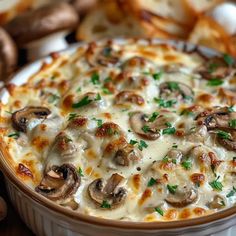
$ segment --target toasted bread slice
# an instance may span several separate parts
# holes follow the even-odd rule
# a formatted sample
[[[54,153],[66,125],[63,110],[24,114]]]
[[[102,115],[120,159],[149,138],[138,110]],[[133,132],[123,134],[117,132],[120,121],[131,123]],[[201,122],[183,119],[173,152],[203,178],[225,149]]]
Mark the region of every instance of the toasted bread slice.
[[[209,10],[209,9],[213,8],[217,5],[222,2],[225,2],[225,0],[196,0],[198,1],[194,0],[185,0],[187,4],[194,12],[198,14]]]
[[[135,16],[126,12],[121,9],[117,9],[115,5],[109,5],[105,6],[107,7],[101,6],[91,11],[84,19],[77,30],[76,37],[79,40],[89,41],[94,40],[105,38],[124,37],[142,37],[146,38],[149,37],[170,38],[171,36],[167,33],[162,31],[155,28],[149,23],[136,18]]]
[[[164,18],[173,20],[177,22],[181,23],[185,25],[192,25],[193,23],[196,19],[196,17],[194,13],[191,9],[188,4],[186,4],[185,0],[139,0],[135,1],[131,0],[128,0],[130,4],[131,5],[132,5],[134,9],[138,10],[143,10],[151,12],[151,13]]]
[[[2,25],[13,18],[20,13],[26,10],[31,7],[32,7],[33,1],[34,0],[1,0],[0,3],[0,25]]]
[[[205,16],[202,16],[198,21],[194,28],[189,37],[189,41],[195,44],[198,44],[206,46],[223,52],[227,52],[227,44],[229,41],[229,36],[220,25],[210,18]]]

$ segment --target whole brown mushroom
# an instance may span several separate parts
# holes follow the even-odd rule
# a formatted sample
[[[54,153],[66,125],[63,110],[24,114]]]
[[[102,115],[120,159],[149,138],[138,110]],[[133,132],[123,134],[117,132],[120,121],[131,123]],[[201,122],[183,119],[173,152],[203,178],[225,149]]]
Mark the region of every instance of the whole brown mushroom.
[[[16,42],[19,47],[28,49],[28,58],[32,60],[48,54],[52,52],[58,51],[64,49],[68,46],[65,38],[69,31],[76,27],[79,19],[77,13],[73,7],[69,4],[65,2],[61,2],[57,3],[52,3],[22,14],[18,16],[8,23],[6,24],[5,28],[13,38]]]
[[[8,77],[13,71],[14,70],[17,63],[17,58],[18,58],[16,46],[12,39],[4,29],[0,27],[0,80],[2,81],[6,81]]]

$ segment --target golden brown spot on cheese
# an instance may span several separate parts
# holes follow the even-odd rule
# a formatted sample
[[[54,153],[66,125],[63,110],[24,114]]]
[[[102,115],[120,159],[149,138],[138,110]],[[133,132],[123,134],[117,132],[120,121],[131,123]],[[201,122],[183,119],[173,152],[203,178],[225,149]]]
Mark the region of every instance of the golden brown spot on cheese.
[[[175,135],[179,137],[183,137],[185,134],[184,130],[178,129],[177,131],[176,129]]]
[[[178,215],[178,211],[175,209],[169,208],[171,209],[168,209],[165,213],[164,218],[165,216],[165,219],[169,221],[170,220],[175,220],[176,219]]]
[[[101,138],[107,137],[110,137],[114,135],[120,134],[121,132],[119,125],[116,124],[112,122],[107,122],[103,124],[101,124],[103,125],[98,128],[97,128],[95,136]]]
[[[50,53],[51,58],[54,60],[58,59],[60,56],[61,55],[57,52],[54,52]]]
[[[189,208],[186,208],[182,210],[179,215],[179,219],[189,219],[191,215],[191,212]]]
[[[101,114],[107,119],[111,119],[112,117],[111,113],[106,112],[106,113]]]
[[[148,188],[143,192],[143,193],[140,199],[139,200],[138,204],[141,206],[142,205],[143,205],[146,200],[152,196],[152,189]]]
[[[133,175],[132,179],[132,183],[135,190],[138,191],[140,189],[141,185],[141,175],[140,174],[137,174]]]
[[[100,173],[95,173],[93,174],[94,178],[101,178],[101,177]]]
[[[88,175],[91,175],[93,171],[93,168],[90,166],[85,169],[85,173]]]
[[[2,123],[6,123],[10,121],[10,117],[6,117],[0,116],[0,122]]]
[[[193,209],[194,214],[198,215],[196,216],[201,216],[205,215],[206,211],[206,210],[200,207],[197,207]]]
[[[203,184],[205,180],[205,176],[203,174],[199,173],[195,173],[191,175],[190,178],[193,183],[196,184],[202,185]]]
[[[47,125],[45,124],[40,124],[39,126],[41,131],[45,131],[47,129]]]
[[[45,138],[43,138],[39,136],[35,137],[32,141],[32,146],[33,146],[39,151],[43,151],[41,150],[49,146],[49,140]]]
[[[64,109],[69,110],[70,110],[74,101],[74,95],[72,94],[70,94],[66,96],[63,101],[63,105]]]
[[[126,145],[127,143],[126,139],[123,136],[121,137],[117,139],[116,139],[108,144],[105,148],[104,153],[109,154],[111,153],[119,147]]]
[[[85,126],[87,124],[88,120],[87,118],[83,117],[78,117],[76,118],[71,121],[70,122],[68,126],[70,128],[74,128],[74,129]]]
[[[151,222],[156,221],[156,216],[152,214],[150,214],[148,215],[144,218],[145,223],[146,222]]]
[[[13,103],[13,106],[17,108],[21,108],[21,101],[17,100]]]
[[[14,91],[16,87],[16,85],[12,83],[9,83],[5,85],[6,88],[10,95],[13,95]]]
[[[206,94],[202,94],[197,97],[197,102],[205,104],[203,103],[208,103],[206,104],[214,102],[214,96],[213,96],[210,94],[204,93]]]
[[[172,62],[177,60],[178,59],[177,55],[167,54],[165,56],[164,54],[164,58],[163,56],[164,60],[171,62],[172,60]]]
[[[68,80],[64,80],[60,82],[58,86],[58,88],[62,94],[63,93],[66,92],[69,88],[70,82]]]
[[[96,153],[94,152],[92,148],[85,150],[85,156],[90,159],[96,159],[97,157]]]

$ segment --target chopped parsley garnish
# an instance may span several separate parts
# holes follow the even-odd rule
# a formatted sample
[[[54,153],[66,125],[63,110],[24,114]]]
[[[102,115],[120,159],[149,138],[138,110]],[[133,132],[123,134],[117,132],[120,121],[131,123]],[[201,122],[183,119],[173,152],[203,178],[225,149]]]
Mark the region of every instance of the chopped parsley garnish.
[[[160,79],[163,74],[163,72],[160,72],[152,74],[153,79],[156,80],[160,80]]]
[[[48,98],[48,102],[51,103],[53,103],[56,102],[59,98],[60,100],[60,96],[59,96],[55,94],[51,94]]]
[[[165,101],[164,99],[158,98],[154,98],[154,101],[159,104],[160,107],[169,108],[173,106],[173,105],[177,103],[177,101],[175,100],[169,100]]]
[[[95,101],[97,101],[101,100],[101,96],[98,92],[95,98]]]
[[[231,112],[229,113],[234,112],[234,108],[233,107],[235,106],[232,106],[228,107],[228,112]]]
[[[166,157],[163,157],[162,161],[163,163],[167,163],[169,161],[168,156],[164,156]]]
[[[225,62],[228,66],[232,66],[234,64],[234,60],[232,56],[231,58],[231,56],[227,54],[223,54],[223,58]]]
[[[76,92],[81,92],[82,91],[81,87],[78,87],[76,90]]]
[[[148,146],[148,145],[144,140],[140,140],[140,142],[138,146],[139,150],[141,151],[144,149],[142,148],[147,148]]]
[[[95,85],[100,84],[100,79],[98,73],[96,73],[96,72],[92,74],[91,78],[91,82]]]
[[[167,128],[162,130],[162,134],[164,135],[165,134],[175,134],[176,130],[174,127],[170,127],[172,128]]]
[[[233,185],[233,189],[225,196],[228,198],[234,196],[236,192],[236,189]]]
[[[211,73],[212,73],[220,66],[216,63],[210,63],[208,67],[208,72]]]
[[[231,119],[233,120],[230,120],[228,124],[230,126],[228,127],[235,128],[236,128],[236,119]]]
[[[104,79],[104,83],[108,83],[109,82],[112,80],[111,77],[108,77]]]
[[[222,206],[225,206],[225,202],[223,200],[221,201],[220,202]]]
[[[66,144],[67,143],[72,142],[72,139],[66,136],[64,139]]]
[[[232,136],[228,133],[224,131],[220,130],[218,131],[217,132],[217,136],[222,139],[230,139],[231,137]]]
[[[207,82],[207,86],[218,86],[223,84],[225,82],[221,79],[214,78],[216,79],[212,79]]]
[[[112,49],[109,47],[105,47],[102,52],[102,54],[106,57],[112,56],[111,55]]]
[[[144,132],[145,133],[149,132],[150,131],[150,127],[148,125],[144,125],[142,128],[142,129]]]
[[[186,160],[181,163],[181,164],[186,170],[190,170],[192,166],[192,162],[190,160]]]
[[[105,200],[104,199],[101,205],[101,208],[110,209],[111,207],[111,205]]]
[[[78,118],[78,114],[76,113],[70,113],[68,119],[68,121],[70,121],[76,118],[77,116]]]
[[[72,104],[72,108],[78,108],[88,105],[89,104],[94,100],[92,100],[88,98],[90,97],[86,96],[84,97],[77,103]]]
[[[156,213],[157,211],[162,217],[164,214],[163,210],[159,207],[156,207],[155,209]]]
[[[151,177],[151,178],[148,183],[147,186],[150,187],[156,184],[157,183],[155,179]]]
[[[83,177],[84,175],[83,176],[83,172],[80,166],[78,170],[77,171],[77,172],[79,175],[79,176]]]
[[[222,191],[223,186],[221,182],[219,181],[218,180],[220,176],[218,176],[214,181],[210,182],[209,183],[209,184],[213,189],[218,191]]]
[[[112,94],[108,88],[103,87],[102,90],[104,94]]]
[[[185,109],[181,111],[180,115],[182,116],[183,115],[190,116],[194,116],[194,113],[191,111],[187,109]]]
[[[165,125],[168,127],[172,127],[171,123],[170,122],[166,122]]]
[[[138,143],[138,141],[134,140],[131,139],[129,143],[132,145],[134,145]]]
[[[100,127],[101,127],[103,123],[102,119],[92,118],[93,121],[94,119],[97,123],[97,126]]]
[[[9,114],[13,114],[14,113],[6,110],[4,111]]]
[[[153,112],[151,116],[149,117],[148,122],[154,122],[158,116],[160,114],[157,112]]]
[[[171,185],[167,184],[167,188],[171,194],[175,194],[178,187],[178,185]]]
[[[178,145],[177,144],[173,144],[172,147],[173,148],[178,148]]]
[[[179,84],[176,82],[167,82],[168,88],[172,91],[179,90],[180,88],[179,89]]]
[[[9,134],[8,137],[11,137],[15,139],[19,138],[20,134],[20,132],[16,132]]]

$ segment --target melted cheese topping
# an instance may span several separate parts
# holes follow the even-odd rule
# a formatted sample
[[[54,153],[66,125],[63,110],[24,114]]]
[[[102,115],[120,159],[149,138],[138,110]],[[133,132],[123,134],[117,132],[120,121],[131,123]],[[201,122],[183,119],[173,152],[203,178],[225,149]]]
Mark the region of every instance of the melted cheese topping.
[[[134,42],[126,45],[108,42],[100,45],[92,44],[80,48],[72,55],[64,54],[54,58],[52,64],[45,64],[38,73],[31,77],[28,82],[20,86],[10,85],[6,86],[11,95],[6,105],[1,103],[1,135],[10,154],[10,161],[18,177],[34,190],[40,183],[44,175],[51,167],[70,163],[77,169],[81,179],[80,185],[72,196],[73,201],[79,205],[73,210],[86,214],[104,218],[134,221],[167,221],[187,219],[213,213],[231,206],[235,205],[235,150],[229,150],[218,142],[219,129],[209,129],[196,118],[201,113],[216,106],[227,107],[232,113],[235,95],[228,96],[227,92],[233,88],[236,81],[234,74],[228,74],[221,78],[209,78],[220,66],[216,63],[208,64],[209,60],[196,52],[187,53],[166,45],[143,45]],[[117,188],[125,189],[125,200],[112,209],[111,202],[105,200],[99,205],[88,195],[88,187],[94,180],[101,178],[106,181],[116,172],[123,177]],[[51,112],[46,119],[29,119],[26,132],[15,130],[11,119],[12,113],[29,106],[47,107]],[[208,74],[200,73],[198,69],[205,66]],[[65,206],[66,199],[56,201]],[[229,120],[229,124],[235,128],[235,121]],[[226,66],[231,67],[230,62],[226,60]],[[122,160],[122,155],[127,157]]]

